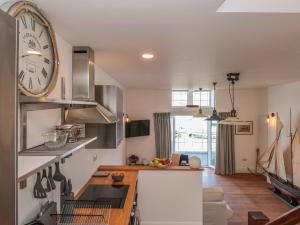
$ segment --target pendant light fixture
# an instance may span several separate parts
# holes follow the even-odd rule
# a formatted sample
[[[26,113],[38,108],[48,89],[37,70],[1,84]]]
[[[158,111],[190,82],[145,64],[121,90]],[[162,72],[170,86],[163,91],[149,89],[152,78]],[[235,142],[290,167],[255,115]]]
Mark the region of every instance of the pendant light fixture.
[[[229,82],[229,93],[231,104],[232,109],[231,110],[229,117],[228,117],[224,120],[220,121],[220,124],[231,125],[243,125],[243,124],[247,125],[247,123],[245,121],[241,121],[238,117],[237,112],[235,108],[235,84],[238,80],[239,82],[239,73],[230,73],[228,74],[227,75],[227,79]]]
[[[197,118],[201,118],[206,117],[203,113],[202,107],[201,104],[202,100],[201,102],[202,92],[202,88],[199,88],[200,98],[199,111],[198,109],[197,115],[196,113],[193,117]]]
[[[212,115],[208,118],[205,120],[212,121],[220,121],[221,119],[218,115],[216,108],[216,88],[217,82],[215,82],[213,83],[214,89],[214,107]]]

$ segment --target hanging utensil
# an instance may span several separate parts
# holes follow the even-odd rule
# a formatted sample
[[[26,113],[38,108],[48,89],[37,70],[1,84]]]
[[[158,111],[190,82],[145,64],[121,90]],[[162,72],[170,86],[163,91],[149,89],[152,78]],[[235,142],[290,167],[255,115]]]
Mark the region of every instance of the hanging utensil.
[[[65,195],[67,195],[68,191],[68,186],[67,181],[65,178],[62,182],[61,180],[61,193]]]
[[[70,197],[74,197],[74,194],[72,190],[73,190],[73,187],[71,179],[68,179],[68,185],[67,183],[68,189],[67,195]]]
[[[72,191],[72,183],[71,179],[68,179],[68,188],[70,194]]]
[[[52,189],[51,186],[49,179],[48,180],[46,169],[43,169],[41,183],[43,187],[46,192],[51,192]]]
[[[41,174],[39,171],[37,174],[37,178],[36,182],[34,186],[33,194],[35,198],[44,199],[42,198],[47,198],[47,194],[42,185],[41,180]]]
[[[66,178],[60,171],[59,162],[55,162],[55,173],[53,177],[54,180],[59,182],[65,180],[66,180]]]
[[[51,189],[54,190],[56,189],[56,185],[53,179],[52,170],[52,166],[49,166],[48,171],[48,179],[51,185]]]

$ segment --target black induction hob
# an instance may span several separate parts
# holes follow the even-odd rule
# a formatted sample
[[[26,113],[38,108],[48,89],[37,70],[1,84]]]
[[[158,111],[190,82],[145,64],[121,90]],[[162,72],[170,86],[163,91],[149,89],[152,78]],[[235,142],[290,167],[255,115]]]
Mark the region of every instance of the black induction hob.
[[[129,186],[127,185],[89,185],[80,197],[79,200],[98,201],[110,202],[112,208],[123,208],[126,198],[128,191]]]

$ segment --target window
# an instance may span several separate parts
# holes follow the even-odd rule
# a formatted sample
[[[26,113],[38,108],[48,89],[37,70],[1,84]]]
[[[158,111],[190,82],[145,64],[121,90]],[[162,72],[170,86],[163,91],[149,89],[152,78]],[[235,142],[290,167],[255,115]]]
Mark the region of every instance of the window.
[[[210,101],[211,96],[210,95],[211,92],[209,91],[202,91],[201,94],[201,106],[211,106]],[[193,105],[199,105],[200,101],[200,91],[197,91],[193,92]]]
[[[186,106],[187,104],[188,95],[188,91],[172,91],[172,106]]]
[[[215,122],[207,121],[203,118],[196,118],[192,116],[173,116],[173,151],[175,152],[198,156],[201,159],[202,165],[206,166],[215,164],[216,140],[216,130],[217,126]]]
[[[200,91],[172,91],[172,106],[175,107],[184,107],[189,104],[190,105],[199,105],[200,103]],[[213,96],[212,92],[208,90],[205,90],[201,92],[201,106],[205,106],[208,107],[213,105]]]

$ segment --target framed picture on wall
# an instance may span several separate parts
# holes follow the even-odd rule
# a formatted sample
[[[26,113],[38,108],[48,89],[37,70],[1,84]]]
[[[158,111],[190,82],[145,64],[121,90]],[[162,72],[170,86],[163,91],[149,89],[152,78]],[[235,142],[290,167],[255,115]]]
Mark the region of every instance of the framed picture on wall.
[[[243,124],[239,125],[237,125],[235,127],[235,134],[238,135],[253,135],[253,121],[248,121]]]

